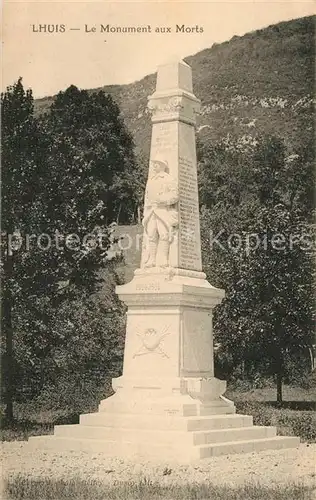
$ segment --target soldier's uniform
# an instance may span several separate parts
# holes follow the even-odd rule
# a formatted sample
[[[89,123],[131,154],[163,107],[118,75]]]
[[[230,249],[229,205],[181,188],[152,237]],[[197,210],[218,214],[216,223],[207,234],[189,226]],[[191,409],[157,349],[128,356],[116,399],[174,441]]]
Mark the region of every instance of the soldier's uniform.
[[[148,257],[145,267],[154,267],[156,264],[156,258],[158,243],[160,250],[160,266],[168,266],[169,248],[172,241],[174,228],[178,225],[178,212],[175,205],[178,201],[178,192],[176,182],[166,171],[159,172],[149,179],[146,188],[143,224],[145,232],[148,238]]]

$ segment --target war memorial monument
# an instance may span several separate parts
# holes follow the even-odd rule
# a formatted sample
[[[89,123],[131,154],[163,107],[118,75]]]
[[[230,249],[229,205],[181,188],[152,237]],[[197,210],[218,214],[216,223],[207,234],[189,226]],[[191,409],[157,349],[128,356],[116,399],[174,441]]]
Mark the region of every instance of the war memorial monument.
[[[201,103],[193,94],[191,69],[184,61],[161,66],[158,70],[156,90],[149,98],[148,106],[152,115],[152,132],[149,171],[145,195],[143,222],[143,244],[141,262],[130,283],[117,287],[118,296],[128,306],[123,372],[122,376],[111,381],[116,394],[100,402],[98,413],[80,415],[80,424],[55,426],[53,436],[32,437],[29,442],[32,447],[82,450],[103,452],[107,455],[142,460],[159,459],[185,462],[224,454],[250,452],[299,446],[299,438],[277,436],[275,427],[253,426],[252,416],[236,414],[234,403],[225,398],[226,382],[214,377],[212,325],[213,308],[224,298],[224,291],[210,286],[202,270],[195,135],[196,116]]]

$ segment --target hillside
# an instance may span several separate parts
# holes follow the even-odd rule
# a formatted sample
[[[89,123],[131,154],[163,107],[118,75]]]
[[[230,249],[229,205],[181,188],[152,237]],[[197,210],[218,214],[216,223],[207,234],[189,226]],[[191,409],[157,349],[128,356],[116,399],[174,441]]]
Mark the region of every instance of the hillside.
[[[235,36],[230,41],[213,46],[185,59],[192,66],[195,94],[203,102],[197,130],[200,140],[216,140],[229,136],[237,137],[252,136],[262,132],[275,134],[285,138],[290,144],[300,144],[313,134],[313,106],[315,63],[315,15],[277,24],[239,37]],[[137,82],[127,85],[104,86],[102,89],[113,96],[119,105],[128,126],[134,137],[138,152],[148,157],[150,142],[150,117],[146,108],[148,96],[155,90],[155,73]],[[50,97],[35,101],[35,109],[38,114],[47,110],[54,97]]]

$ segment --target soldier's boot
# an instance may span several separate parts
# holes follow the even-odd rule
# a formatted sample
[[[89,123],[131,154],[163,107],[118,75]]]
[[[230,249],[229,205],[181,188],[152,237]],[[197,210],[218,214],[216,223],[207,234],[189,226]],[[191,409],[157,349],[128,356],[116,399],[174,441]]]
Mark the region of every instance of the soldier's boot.
[[[145,267],[155,267],[156,265],[157,244],[157,241],[149,241],[149,257],[145,265]]]
[[[170,246],[169,239],[168,237],[165,238],[160,240],[160,265],[162,267],[168,267],[169,265],[169,250]]]

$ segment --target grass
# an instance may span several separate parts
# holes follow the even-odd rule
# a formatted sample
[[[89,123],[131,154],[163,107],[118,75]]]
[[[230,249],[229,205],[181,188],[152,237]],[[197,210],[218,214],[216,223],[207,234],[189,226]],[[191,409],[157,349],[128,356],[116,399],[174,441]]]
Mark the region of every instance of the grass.
[[[275,386],[266,386],[266,387],[254,389],[248,389],[244,391],[240,389],[236,391],[228,389],[227,396],[235,401],[244,400],[245,398],[249,401],[268,402],[272,402],[276,405],[276,390]],[[283,388],[283,405],[287,405],[287,403],[292,402],[303,402],[312,403],[316,405],[315,401],[316,399],[316,386],[306,389],[306,388],[284,385]]]
[[[275,402],[275,388],[266,387],[264,388],[245,391],[227,391],[227,397],[235,402],[238,413],[246,414],[254,416],[254,425],[277,426],[278,435],[296,436],[300,437],[301,441],[311,443],[316,441],[316,399],[315,388],[305,389],[294,387],[284,386],[284,401],[280,403]]]
[[[200,484],[174,485],[165,486],[145,478],[137,482],[117,482],[112,485],[108,485],[96,480],[75,478],[71,479],[33,479],[19,476],[9,479],[6,485],[3,500],[114,500],[204,500],[208,499],[215,500],[313,500],[313,489],[299,484],[286,485],[276,485],[269,487],[250,483],[245,485],[236,487],[220,486],[204,483]]]

